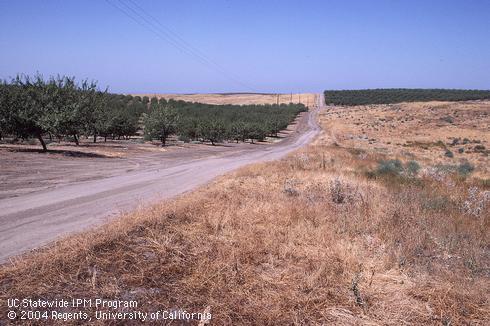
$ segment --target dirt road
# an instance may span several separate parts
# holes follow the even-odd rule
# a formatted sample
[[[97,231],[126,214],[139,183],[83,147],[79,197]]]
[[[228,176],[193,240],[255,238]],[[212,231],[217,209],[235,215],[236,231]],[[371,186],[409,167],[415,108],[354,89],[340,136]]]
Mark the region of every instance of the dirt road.
[[[304,121],[300,123],[297,131],[278,143],[225,152],[221,155],[196,159],[183,158],[185,159],[162,160],[162,164],[155,164],[125,173],[95,180],[84,181],[4,199],[0,200],[0,262],[4,262],[10,257],[46,244],[61,236],[80,231],[103,222],[123,211],[134,209],[139,205],[146,204],[177,195],[210,181],[217,176],[251,163],[277,159],[306,144],[318,134],[319,128],[316,122],[316,109],[303,116]]]

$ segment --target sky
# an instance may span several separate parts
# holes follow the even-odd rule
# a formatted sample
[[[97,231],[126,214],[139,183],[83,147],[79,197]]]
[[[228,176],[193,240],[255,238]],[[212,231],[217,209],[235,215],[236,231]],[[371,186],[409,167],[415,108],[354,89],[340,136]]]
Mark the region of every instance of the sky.
[[[406,88],[453,88],[490,89],[490,0],[439,1],[435,0],[336,1],[196,0],[167,1],[135,0],[0,0],[0,78],[5,79],[20,73],[29,74],[42,73],[45,77],[58,74],[97,81],[101,88],[109,87],[111,92],[130,93],[291,92],[319,92],[326,89]]]

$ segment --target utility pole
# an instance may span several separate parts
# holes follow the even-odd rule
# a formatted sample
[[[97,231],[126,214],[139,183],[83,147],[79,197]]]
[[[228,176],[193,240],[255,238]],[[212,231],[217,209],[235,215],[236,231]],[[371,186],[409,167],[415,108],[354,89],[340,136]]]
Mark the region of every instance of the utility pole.
[[[292,103],[292,91],[290,94],[290,103]]]
[[[298,104],[302,103],[301,102],[301,94],[298,94],[299,97]]]
[[[279,94],[277,94],[277,102],[276,100],[278,106],[279,104]]]

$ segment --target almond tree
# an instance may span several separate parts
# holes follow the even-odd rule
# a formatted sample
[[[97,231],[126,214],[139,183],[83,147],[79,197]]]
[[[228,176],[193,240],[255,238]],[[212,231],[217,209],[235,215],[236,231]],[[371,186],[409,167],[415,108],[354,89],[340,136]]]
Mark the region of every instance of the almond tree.
[[[6,96],[2,101],[2,117],[0,120],[4,121],[3,131],[24,139],[31,137],[37,138],[41,144],[43,151],[47,151],[47,147],[45,142],[43,136],[48,130],[43,117],[50,111],[50,94],[51,90],[44,81],[41,75],[37,75],[33,78],[19,75],[8,84],[4,83],[4,93],[2,97]]]
[[[211,142],[214,147],[216,143],[222,142],[226,138],[227,134],[225,124],[220,120],[215,119],[213,120],[204,120],[200,123],[199,128],[199,133],[202,138]]]
[[[150,139],[159,139],[164,147],[168,138],[168,137],[176,132],[177,125],[179,118],[176,110],[172,107],[167,105],[163,105],[159,103],[153,106],[151,111],[144,116],[144,128],[145,136]]]

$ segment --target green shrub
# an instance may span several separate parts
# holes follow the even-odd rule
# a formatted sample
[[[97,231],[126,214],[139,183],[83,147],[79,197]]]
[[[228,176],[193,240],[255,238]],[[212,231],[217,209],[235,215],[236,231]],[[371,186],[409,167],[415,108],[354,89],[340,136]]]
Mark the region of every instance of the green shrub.
[[[376,173],[379,175],[385,175],[387,174],[398,175],[403,171],[403,167],[401,161],[397,159],[393,160],[383,160],[378,163],[378,168],[377,166]]]
[[[446,146],[442,140],[439,140],[433,145],[438,146],[444,148],[446,148]]]
[[[431,210],[440,211],[447,210],[451,208],[452,204],[448,197],[444,196],[437,196],[433,197],[429,196],[425,196],[423,200],[422,205],[423,209],[427,210]]]
[[[474,167],[472,164],[468,162],[463,162],[465,163],[461,163],[457,168],[457,172],[461,175],[464,176],[467,176],[473,172],[475,168]]]
[[[423,183],[422,180],[416,177],[420,169],[420,165],[415,161],[409,161],[403,166],[401,161],[397,159],[392,159],[390,160],[382,160],[378,162],[378,166],[373,170],[364,171],[364,174],[367,178],[379,180],[391,187],[397,187],[401,185],[409,185],[417,187],[423,187]]]
[[[416,176],[418,173],[421,167],[420,167],[419,163],[413,160],[412,160],[408,162],[407,163],[405,167],[407,172],[410,176]]]
[[[450,117],[451,116],[447,116],[440,119],[448,123],[453,124],[454,122],[454,118]]]
[[[453,152],[449,150],[446,150],[445,154],[444,154],[446,157],[453,158],[454,156]]]

